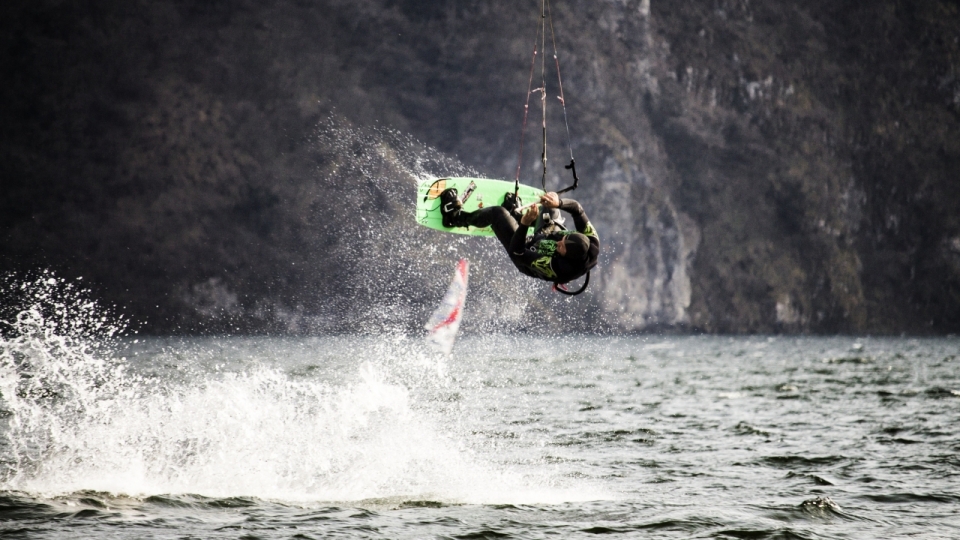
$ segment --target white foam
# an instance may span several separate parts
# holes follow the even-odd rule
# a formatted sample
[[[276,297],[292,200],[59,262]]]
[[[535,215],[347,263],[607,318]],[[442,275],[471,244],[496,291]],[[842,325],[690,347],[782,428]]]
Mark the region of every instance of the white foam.
[[[547,503],[602,498],[581,486],[564,485],[550,468],[497,463],[495,449],[480,451],[454,409],[442,411],[418,397],[418,385],[448,385],[436,363],[410,349],[402,339],[363,351],[341,364],[351,371],[338,383],[316,377],[295,377],[276,365],[256,365],[232,373],[197,365],[210,359],[184,358],[174,371],[182,376],[139,374],[128,361],[110,356],[102,341],[118,332],[91,302],[76,299],[56,300],[50,290],[46,298],[22,313],[14,336],[0,342],[0,391],[10,412],[3,460],[9,464],[0,477],[0,489],[42,494],[63,494],[89,490],[128,495],[193,494],[216,497],[248,496],[274,500],[308,502],[341,502],[379,499],[430,500],[452,503]],[[65,325],[52,324],[44,313],[60,313]],[[166,359],[173,363],[181,350]]]

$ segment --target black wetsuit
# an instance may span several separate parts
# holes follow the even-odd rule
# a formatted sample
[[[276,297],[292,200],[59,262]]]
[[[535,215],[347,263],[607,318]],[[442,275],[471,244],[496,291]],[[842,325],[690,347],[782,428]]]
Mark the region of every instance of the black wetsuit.
[[[490,226],[508,253],[511,260],[520,271],[526,275],[556,283],[566,283],[574,280],[585,274],[596,265],[600,247],[599,238],[579,203],[571,199],[561,199],[560,209],[571,214],[577,232],[584,234],[589,240],[586,262],[581,264],[573,263],[556,252],[556,244],[564,235],[571,234],[571,231],[563,231],[546,234],[536,233],[529,240],[527,236],[529,226],[521,224],[502,206],[487,207],[471,213],[467,217],[467,221],[470,225],[478,227]]]

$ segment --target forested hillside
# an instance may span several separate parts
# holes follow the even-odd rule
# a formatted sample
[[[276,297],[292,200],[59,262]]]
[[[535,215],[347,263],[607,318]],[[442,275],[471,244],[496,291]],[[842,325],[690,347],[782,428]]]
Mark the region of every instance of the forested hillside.
[[[422,176],[474,174],[513,180],[540,5],[537,0],[252,0],[192,2],[177,0],[11,1],[0,6],[0,272],[51,270],[83,284],[150,333],[243,332],[306,333],[416,329],[439,298],[459,255],[474,261],[467,331],[558,330],[834,333],[951,333],[960,330],[960,5],[952,0],[854,2],[817,0],[553,0],[551,4],[574,155],[583,184],[577,193],[605,243],[588,292],[570,301],[514,271],[493,240],[454,237],[416,226],[412,212],[415,185]],[[566,185],[567,139],[553,78],[548,78],[549,186]],[[540,183],[539,117],[533,112],[526,139],[521,179]]]

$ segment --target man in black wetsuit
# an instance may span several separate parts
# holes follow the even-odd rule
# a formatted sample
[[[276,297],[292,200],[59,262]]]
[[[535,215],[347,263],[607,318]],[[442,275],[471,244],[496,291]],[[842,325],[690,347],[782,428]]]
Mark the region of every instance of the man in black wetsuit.
[[[541,195],[540,202],[547,211],[548,220],[541,216],[536,203],[520,216],[517,199],[513,193],[508,193],[502,206],[493,206],[470,212],[463,211],[456,189],[450,188],[440,194],[441,210],[444,226],[449,227],[491,227],[516,267],[525,275],[562,285],[581,277],[596,265],[600,247],[599,238],[580,204],[572,199],[561,199],[555,191]],[[556,209],[564,210],[573,216],[576,232],[563,230],[554,224],[558,221],[559,213]],[[527,239],[528,228],[536,222],[537,226],[532,237]]]

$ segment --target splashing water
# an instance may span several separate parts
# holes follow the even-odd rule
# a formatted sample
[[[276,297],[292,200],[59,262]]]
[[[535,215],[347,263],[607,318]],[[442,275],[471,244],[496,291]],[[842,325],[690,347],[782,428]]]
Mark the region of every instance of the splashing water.
[[[98,353],[122,331],[123,323],[112,323],[95,303],[86,299],[86,291],[45,271],[40,277],[11,288],[12,278],[6,278],[4,296],[14,299],[9,310],[15,313],[11,321],[3,321],[9,336],[0,341],[0,394],[3,398],[8,427],[6,434],[8,443],[0,472],[0,478],[14,486],[20,478],[45,474],[46,456],[62,452],[64,439],[74,419],[89,415],[104,405],[96,396],[96,389],[109,388],[123,374],[98,357]]]
[[[551,484],[549,478],[530,478],[482,458],[465,446],[455,407],[438,412],[418,396],[426,389],[446,387],[435,363],[407,344],[367,347],[350,357],[353,342],[335,349],[324,376],[298,376],[246,350],[241,367],[225,368],[231,357],[192,354],[186,349],[164,350],[148,359],[119,357],[117,352],[140,341],[117,341],[125,326],[113,321],[78,288],[46,273],[42,278],[18,287],[25,299],[0,344],[0,403],[6,415],[0,446],[0,489],[43,494],[63,494],[89,490],[136,496],[160,494],[196,494],[215,497],[251,496],[284,501],[430,500],[450,502],[505,502],[566,497],[558,492],[531,487]]]
[[[464,318],[464,331],[479,329],[485,332],[512,331],[519,326],[545,321],[557,328],[563,328],[566,318],[576,317],[575,311],[548,309],[560,302],[560,298],[543,298],[548,284],[519,275],[496,239],[446,234],[420,226],[415,221],[415,188],[424,180],[455,176],[484,177],[482,173],[398,131],[385,128],[355,127],[343,118],[333,116],[319,124],[310,138],[318,167],[319,186],[345,186],[334,195],[343,207],[358,209],[351,219],[343,219],[344,235],[352,240],[334,254],[342,266],[363,269],[351,278],[358,284],[345,311],[356,312],[357,329],[373,328],[375,333],[382,333],[388,325],[405,332],[419,327],[442,296],[448,281],[449,268],[460,258],[469,258],[475,285],[470,292],[469,317]],[[377,215],[368,215],[363,210],[372,206],[370,201],[376,201]],[[552,311],[548,317],[538,316],[547,310]]]
[[[821,338],[471,336],[445,376],[436,358],[412,345],[421,341],[396,335],[301,338],[117,339],[122,328],[78,288],[47,274],[3,294],[4,334],[0,341],[0,499],[5,516],[0,531],[54,538],[171,536],[288,538],[295,527],[305,537],[394,538],[513,536],[581,537],[603,533],[664,538],[694,537],[821,538],[954,537],[957,499],[951,475],[957,467],[957,339],[922,340]]]

